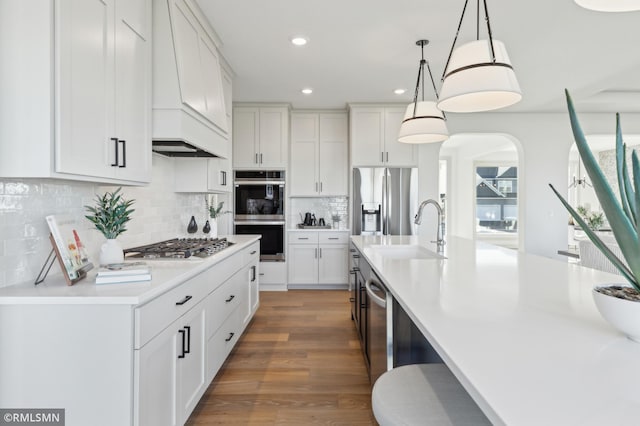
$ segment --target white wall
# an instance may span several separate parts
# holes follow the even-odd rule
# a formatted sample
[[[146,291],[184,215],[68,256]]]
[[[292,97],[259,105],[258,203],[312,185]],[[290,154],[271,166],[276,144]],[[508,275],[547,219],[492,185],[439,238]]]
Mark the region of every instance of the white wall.
[[[32,282],[37,275],[51,248],[48,238],[49,233],[44,217],[51,214],[69,214],[80,224],[79,232],[93,262],[97,264],[99,249],[105,238],[92,228],[89,221],[85,219],[84,205],[92,204],[96,194],[102,194],[115,188],[87,183],[56,180],[26,179],[0,179],[0,287],[25,282]],[[122,187],[126,199],[135,199],[134,212],[127,231],[118,238],[125,248],[167,239],[186,234],[186,228],[191,215],[195,216],[201,231],[207,216],[203,194],[180,194],[173,192],[174,173],[171,159],[154,154],[152,184],[145,187]],[[50,274],[60,274],[57,264],[51,270]],[[200,231],[197,236],[205,236]]]
[[[567,213],[550,189],[548,183],[553,184],[560,193],[566,196],[568,177],[567,169],[569,149],[573,141],[567,113],[502,113],[448,114],[448,125],[451,134],[462,133],[501,133],[515,138],[522,147],[522,161],[520,167],[520,185],[526,195],[519,202],[524,215],[524,229],[519,229],[523,234],[525,251],[543,256],[560,258],[556,253],[558,249],[566,247],[567,237]],[[420,147],[421,187],[421,196],[430,195],[437,195],[437,184],[425,176],[430,168],[437,171],[438,153],[435,145]],[[615,131],[615,118],[613,113],[586,113],[579,116],[585,134],[607,134]],[[622,121],[626,134],[638,133],[640,129],[640,114],[622,114]],[[436,225],[422,225],[433,229]]]

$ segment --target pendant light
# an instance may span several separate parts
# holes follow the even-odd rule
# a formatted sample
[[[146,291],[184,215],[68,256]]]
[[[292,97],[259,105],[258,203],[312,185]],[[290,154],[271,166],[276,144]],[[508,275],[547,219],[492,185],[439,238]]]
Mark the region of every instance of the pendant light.
[[[454,50],[469,0],[465,0],[463,11],[442,78],[443,81],[438,108],[447,112],[476,112],[493,110],[509,106],[520,101],[522,97],[521,91],[505,47],[501,41],[493,39],[490,24],[486,1],[483,0],[485,20],[487,25],[488,40],[481,40],[479,36],[480,0],[477,0],[477,17],[476,40],[462,45]]]
[[[429,40],[418,40],[415,44],[421,47],[422,56],[419,66],[418,75],[413,102],[407,107],[403,121],[401,125],[398,137],[399,142],[416,144],[423,143],[431,143],[440,142],[446,140],[449,136],[443,112],[438,109],[434,101],[424,101],[424,68],[426,64],[437,101],[438,95],[433,77],[428,63],[424,58],[424,46],[428,44]],[[422,85],[422,100],[418,102],[418,95]]]
[[[624,12],[640,10],[640,0],[575,0],[575,3],[584,8],[591,10],[605,12]]]

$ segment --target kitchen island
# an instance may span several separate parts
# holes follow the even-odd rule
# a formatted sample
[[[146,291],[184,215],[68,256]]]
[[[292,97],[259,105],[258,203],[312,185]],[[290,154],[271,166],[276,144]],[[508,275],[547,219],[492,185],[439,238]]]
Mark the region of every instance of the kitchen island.
[[[229,236],[233,245],[204,259],[177,259],[147,261],[152,273],[152,280],[147,282],[95,285],[95,270],[73,286],[67,286],[61,274],[51,276],[38,286],[29,283],[0,289],[0,408],[12,409],[35,408],[52,408],[65,409],[65,425],[177,425],[185,422],[253,316],[259,304],[258,282],[259,235]]]
[[[455,237],[448,237],[443,259],[436,256],[418,259],[389,254],[382,246],[408,245],[425,247],[435,252],[435,244],[419,236],[352,236],[353,243],[457,378],[494,424],[521,425],[570,425],[637,424],[640,407],[640,395],[636,391],[640,383],[640,372],[634,365],[640,357],[640,345],[629,340],[606,323],[597,311],[590,292],[595,284],[622,283],[622,277],[546,258]]]

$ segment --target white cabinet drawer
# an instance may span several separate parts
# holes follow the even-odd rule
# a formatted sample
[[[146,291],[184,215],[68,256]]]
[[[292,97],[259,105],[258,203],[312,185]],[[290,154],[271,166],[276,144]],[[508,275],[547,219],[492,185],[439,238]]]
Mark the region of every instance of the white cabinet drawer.
[[[348,244],[349,240],[349,232],[319,232],[319,243],[324,244]]]
[[[243,265],[249,264],[259,260],[260,250],[260,241],[254,243],[243,251]]]
[[[206,366],[207,376],[209,380],[213,379],[240,337],[243,331],[242,308],[237,308],[220,327],[216,333],[207,341],[207,362]]]
[[[206,304],[207,306],[207,337],[209,338],[219,329],[221,325],[229,315],[237,306],[243,302],[245,291],[244,287],[248,285],[248,277],[246,269],[243,268],[235,274],[221,286],[208,296]]]
[[[289,232],[288,242],[296,244],[318,244],[318,231],[304,231],[300,232],[296,231],[294,232]]]
[[[211,290],[212,286],[217,285],[217,278],[208,271],[206,271],[190,279],[183,284],[160,296],[142,307],[135,309],[135,348],[139,349],[152,338],[202,300]]]

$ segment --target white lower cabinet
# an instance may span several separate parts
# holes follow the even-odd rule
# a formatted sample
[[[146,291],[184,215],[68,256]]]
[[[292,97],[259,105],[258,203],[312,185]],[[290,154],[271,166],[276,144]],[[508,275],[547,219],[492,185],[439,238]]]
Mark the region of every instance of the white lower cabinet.
[[[259,254],[259,243],[257,242],[177,288],[142,307],[136,317],[141,323],[136,341],[144,346],[135,351],[135,393],[137,400],[134,410],[135,425],[143,426],[180,425],[184,424],[231,351],[258,307],[258,280],[257,269]],[[180,316],[161,332],[147,341],[148,330],[153,328],[153,321],[163,323],[172,315]],[[190,309],[179,311],[180,307],[190,305]],[[203,291],[204,287],[213,291]]]
[[[260,287],[264,290],[279,291],[286,290],[287,276],[287,265],[291,261],[283,262],[276,262],[266,261],[259,263],[259,279]]]
[[[288,260],[288,288],[346,288],[348,284],[348,245],[349,231],[290,231],[289,235]]]
[[[46,284],[32,291],[27,287],[16,287],[19,296],[0,296],[0,407],[58,407],[66,409],[66,426],[171,426],[184,424],[240,337],[259,305],[258,279],[259,241],[240,247],[243,236],[239,236],[238,250],[161,294],[154,293],[163,283],[141,284],[150,290],[137,294],[138,284],[128,290],[117,283],[111,288],[97,287],[87,279],[70,289],[61,277],[49,276]],[[153,278],[173,275],[158,265]]]
[[[136,417],[139,425],[159,426],[164,425],[179,425],[184,424],[208,385],[205,373],[205,303],[201,302],[135,353],[135,363],[138,401]]]

